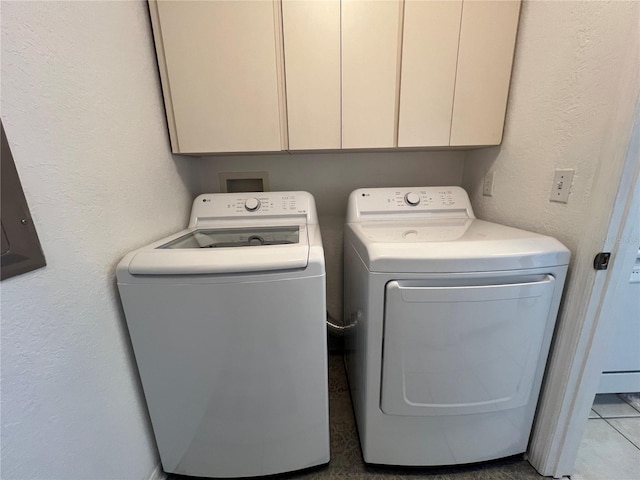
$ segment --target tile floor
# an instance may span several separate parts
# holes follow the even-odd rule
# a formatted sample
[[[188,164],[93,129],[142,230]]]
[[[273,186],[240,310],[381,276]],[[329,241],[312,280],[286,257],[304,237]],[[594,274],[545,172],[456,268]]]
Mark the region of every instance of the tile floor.
[[[575,468],[576,472],[571,476],[571,480],[635,480],[640,479],[640,393],[631,394],[605,394],[596,396],[578,455]]]
[[[454,467],[430,467],[426,468],[371,466],[363,463],[342,357],[338,354],[329,355],[330,448],[332,457],[329,464],[293,474],[277,475],[268,478],[272,480],[410,480],[539,480],[543,479],[521,455],[486,463]],[[576,474],[570,480],[640,480],[640,393],[623,397],[613,396],[597,396],[579,455]],[[180,480],[193,478],[170,474],[167,480]]]

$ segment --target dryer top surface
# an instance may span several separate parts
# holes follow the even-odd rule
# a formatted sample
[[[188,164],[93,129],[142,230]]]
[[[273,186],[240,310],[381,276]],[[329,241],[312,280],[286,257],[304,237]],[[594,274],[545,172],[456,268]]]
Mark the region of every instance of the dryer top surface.
[[[349,199],[345,238],[356,250],[371,272],[423,272],[427,273],[517,270],[568,265],[570,253],[567,248],[554,238],[536,233],[476,219],[466,192],[461,187],[413,187],[409,188],[369,188],[353,191]]]
[[[435,220],[385,222],[381,221],[347,224],[345,231],[345,240],[352,244],[371,272],[470,272],[526,269],[567,265],[569,261],[570,251],[554,238],[502,225],[475,219],[459,219],[439,220]]]

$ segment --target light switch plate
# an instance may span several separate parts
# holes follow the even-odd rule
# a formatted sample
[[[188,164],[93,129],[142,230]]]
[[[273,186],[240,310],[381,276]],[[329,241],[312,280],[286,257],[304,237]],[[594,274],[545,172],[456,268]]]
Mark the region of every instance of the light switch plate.
[[[574,171],[573,169],[559,169],[555,171],[550,197],[550,201],[564,203],[568,202]]]
[[[486,174],[484,178],[483,191],[483,196],[487,196],[492,197],[493,195],[493,188],[495,176],[495,171],[487,173]]]
[[[639,249],[631,275],[630,279],[630,283],[640,283],[640,249]]]

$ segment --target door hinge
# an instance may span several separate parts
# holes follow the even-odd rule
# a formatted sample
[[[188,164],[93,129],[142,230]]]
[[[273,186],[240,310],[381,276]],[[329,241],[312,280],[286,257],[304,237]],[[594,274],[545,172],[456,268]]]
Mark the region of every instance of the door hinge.
[[[612,253],[606,252],[599,252],[595,257],[593,263],[594,269],[599,270],[607,270],[608,266],[611,254]]]

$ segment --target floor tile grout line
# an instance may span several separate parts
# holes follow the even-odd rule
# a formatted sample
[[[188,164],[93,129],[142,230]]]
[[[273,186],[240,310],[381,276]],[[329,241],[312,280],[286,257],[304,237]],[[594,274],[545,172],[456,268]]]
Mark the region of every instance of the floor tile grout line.
[[[607,419],[611,419],[630,418],[640,418],[640,415],[633,414],[635,415],[611,415],[607,416],[599,415],[599,418]]]
[[[630,406],[640,414],[640,409],[635,406],[634,404],[629,401],[624,397],[619,394],[616,394],[621,400]],[[635,393],[634,391],[633,393]]]
[[[634,447],[638,450],[640,450],[640,447],[637,445],[622,432],[619,430],[605,418],[603,418],[604,421],[620,435],[628,441]],[[625,417],[628,418],[638,418],[636,417]]]
[[[635,413],[631,415],[624,414],[620,415],[603,415],[597,412],[595,413],[599,415],[600,415],[601,418],[636,418],[640,417],[640,413],[636,414]]]
[[[632,418],[640,416],[640,410],[637,408],[618,393],[612,393],[610,394],[598,394],[594,400],[591,410],[599,416],[599,417],[604,419],[609,418]],[[603,398],[604,396],[617,398],[618,402],[623,405],[629,406],[634,413],[632,414],[612,415],[604,413],[605,414],[600,413],[595,409],[602,406],[606,407],[610,403],[604,403],[596,404],[598,397]]]

